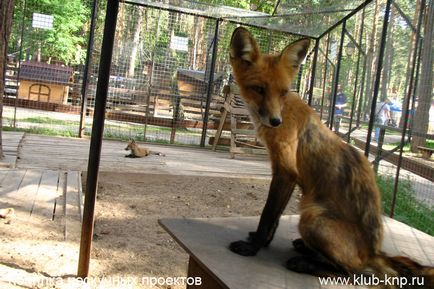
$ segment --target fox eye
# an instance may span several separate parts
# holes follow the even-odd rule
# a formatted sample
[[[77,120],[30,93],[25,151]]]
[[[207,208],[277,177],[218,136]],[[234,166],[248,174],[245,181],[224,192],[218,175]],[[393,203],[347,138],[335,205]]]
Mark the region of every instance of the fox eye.
[[[261,95],[265,95],[265,88],[260,86],[251,86],[250,89],[257,93]]]
[[[282,89],[281,92],[281,96],[286,96],[288,94],[289,90],[287,89]]]

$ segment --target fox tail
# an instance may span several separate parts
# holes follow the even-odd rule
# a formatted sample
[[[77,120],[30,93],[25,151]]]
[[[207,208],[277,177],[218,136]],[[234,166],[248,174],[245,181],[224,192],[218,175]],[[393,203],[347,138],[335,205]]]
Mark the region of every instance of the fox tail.
[[[385,254],[381,254],[373,259],[370,267],[377,273],[379,279],[389,277],[386,279],[382,279],[383,288],[395,288],[412,289],[416,288],[421,289],[434,289],[434,267],[426,266],[422,265],[415,261],[407,257],[399,256],[390,257]]]

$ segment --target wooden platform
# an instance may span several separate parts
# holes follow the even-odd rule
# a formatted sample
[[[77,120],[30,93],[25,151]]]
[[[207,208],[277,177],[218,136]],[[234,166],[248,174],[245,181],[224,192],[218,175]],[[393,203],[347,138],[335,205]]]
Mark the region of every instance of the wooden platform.
[[[0,169],[0,209],[13,208],[15,214],[14,218],[21,220],[28,220],[30,223],[34,220],[43,221],[52,221],[59,225],[58,228],[63,231],[64,239],[71,239],[78,240],[82,219],[83,197],[81,181],[81,173],[77,171],[45,170],[17,169]]]
[[[0,167],[9,168],[15,168],[18,155],[18,149],[21,144],[24,134],[23,132],[7,132],[3,131],[2,134],[2,142],[4,158],[0,161]]]
[[[203,287],[195,286],[187,288],[202,288],[213,289],[217,288],[246,289],[252,288],[270,289],[285,288],[289,289],[308,288],[344,288],[340,286],[322,286],[317,277],[291,272],[284,267],[285,262],[292,256],[297,254],[292,247],[291,241],[299,237],[297,226],[299,217],[294,215],[282,217],[274,239],[269,248],[263,249],[254,257],[243,257],[231,252],[227,246],[233,241],[245,239],[249,231],[255,231],[259,217],[194,219],[164,219],[159,222],[187,252],[190,256],[189,276],[193,277],[202,276]],[[383,246],[383,250],[391,255],[398,255],[410,256],[423,264],[434,266],[434,238],[426,234],[390,218],[385,218],[385,238]],[[345,288],[366,288],[364,287],[346,286]]]

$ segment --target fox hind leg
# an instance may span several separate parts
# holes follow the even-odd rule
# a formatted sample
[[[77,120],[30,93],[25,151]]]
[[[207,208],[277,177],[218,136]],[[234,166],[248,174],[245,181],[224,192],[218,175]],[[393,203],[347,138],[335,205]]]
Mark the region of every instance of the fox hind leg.
[[[301,216],[299,228],[302,239],[298,239],[293,242],[294,248],[304,255],[291,258],[286,265],[288,269],[301,273],[305,273],[318,276],[345,275],[351,273],[360,272],[366,264],[369,251],[360,234],[354,224],[350,224],[345,221],[334,218],[329,218],[321,214],[310,214],[306,213]]]

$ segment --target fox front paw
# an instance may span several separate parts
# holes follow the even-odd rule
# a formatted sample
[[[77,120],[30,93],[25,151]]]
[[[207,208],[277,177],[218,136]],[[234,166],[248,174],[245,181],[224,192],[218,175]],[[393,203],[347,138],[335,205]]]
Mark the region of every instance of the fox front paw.
[[[229,249],[233,252],[243,256],[255,256],[259,250],[258,246],[251,242],[244,241],[240,240],[241,241],[232,242],[229,247]]]

